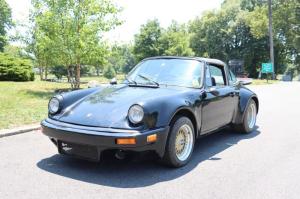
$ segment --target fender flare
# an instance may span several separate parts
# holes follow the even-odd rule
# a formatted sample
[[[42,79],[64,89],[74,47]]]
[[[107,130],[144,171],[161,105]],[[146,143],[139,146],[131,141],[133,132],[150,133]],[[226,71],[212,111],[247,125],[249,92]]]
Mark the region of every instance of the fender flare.
[[[259,107],[259,101],[257,95],[251,91],[247,89],[242,89],[244,90],[241,90],[240,96],[237,108],[236,113],[233,119],[233,123],[236,124],[240,124],[242,123],[245,116],[245,112],[247,109],[249,105],[251,99],[253,99],[255,101],[257,109],[257,113],[258,113]]]
[[[188,117],[191,121],[193,123],[195,135],[196,139],[199,135],[200,130],[199,128],[201,125],[201,121],[200,117],[197,117],[195,113],[190,107],[186,106],[182,106],[178,108],[174,111],[169,120],[168,124],[171,125],[171,124],[173,120],[176,116],[177,115],[182,115]]]

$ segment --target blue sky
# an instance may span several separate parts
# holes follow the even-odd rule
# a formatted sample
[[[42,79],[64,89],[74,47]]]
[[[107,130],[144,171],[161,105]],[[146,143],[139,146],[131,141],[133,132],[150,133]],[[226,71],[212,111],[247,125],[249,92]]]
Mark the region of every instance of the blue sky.
[[[114,30],[106,34],[106,37],[111,41],[128,42],[133,39],[134,34],[138,33],[141,24],[143,24],[149,19],[157,18],[160,22],[163,27],[167,27],[173,19],[181,23],[187,22],[197,16],[199,16],[206,10],[212,9],[219,8],[223,0],[115,0],[116,3],[123,8],[121,15],[121,19],[125,21],[124,24],[118,27]],[[12,9],[13,19],[23,23],[26,23],[28,20],[28,16],[30,8],[30,0],[6,0]]]

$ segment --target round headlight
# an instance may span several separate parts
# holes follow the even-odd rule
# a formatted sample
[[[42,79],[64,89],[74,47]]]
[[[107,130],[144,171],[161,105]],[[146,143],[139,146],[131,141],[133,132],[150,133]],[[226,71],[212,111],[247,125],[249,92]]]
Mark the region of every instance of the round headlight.
[[[48,108],[50,113],[53,114],[57,113],[59,110],[60,105],[60,101],[55,97],[53,97],[49,102]]]
[[[143,108],[139,105],[134,105],[132,106],[131,106],[128,113],[128,117],[131,123],[132,122],[134,124],[140,123],[143,119],[144,117],[144,113]]]

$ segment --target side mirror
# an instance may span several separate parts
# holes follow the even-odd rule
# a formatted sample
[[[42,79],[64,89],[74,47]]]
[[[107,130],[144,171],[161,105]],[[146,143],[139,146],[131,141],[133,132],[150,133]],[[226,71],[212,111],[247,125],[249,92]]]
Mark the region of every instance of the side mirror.
[[[217,96],[219,95],[219,91],[214,87],[211,87],[207,89],[207,92],[211,93],[212,95]]]
[[[110,84],[113,85],[117,84],[117,79],[115,77],[111,79]]]
[[[237,84],[245,85],[249,85],[252,84],[253,80],[250,78],[241,78],[243,79],[238,79],[237,82]]]

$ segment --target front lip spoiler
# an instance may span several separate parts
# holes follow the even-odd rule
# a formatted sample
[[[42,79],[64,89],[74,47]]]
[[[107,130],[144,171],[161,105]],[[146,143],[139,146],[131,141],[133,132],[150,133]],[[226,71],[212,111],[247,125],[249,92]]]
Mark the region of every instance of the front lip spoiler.
[[[52,129],[62,130],[64,131],[73,132],[91,135],[105,136],[110,137],[134,137],[138,136],[142,134],[141,132],[136,130],[116,129],[112,128],[94,127],[78,125],[62,122],[48,118],[41,122],[41,125]],[[164,128],[159,128],[154,130],[153,129],[153,133],[158,131],[166,129]],[[147,133],[151,133],[151,129],[150,132],[148,129]]]

